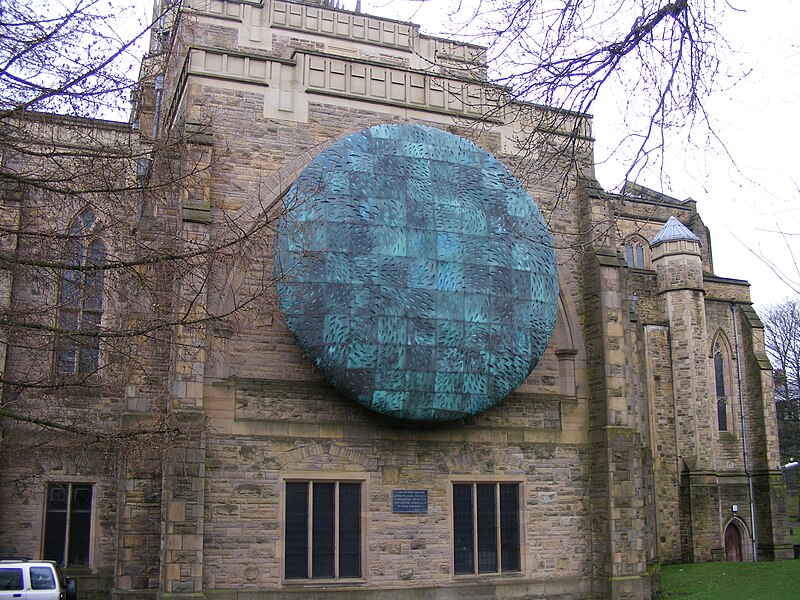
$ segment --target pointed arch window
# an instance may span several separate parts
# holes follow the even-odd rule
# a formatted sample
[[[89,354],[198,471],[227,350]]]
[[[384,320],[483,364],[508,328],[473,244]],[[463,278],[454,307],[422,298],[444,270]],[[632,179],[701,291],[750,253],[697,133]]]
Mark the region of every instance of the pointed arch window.
[[[625,246],[625,258],[629,267],[640,268],[648,268],[647,256],[645,248],[646,244],[643,240],[637,237],[626,239]]]
[[[730,412],[727,368],[728,370],[727,350],[718,336],[714,343],[713,353],[714,386],[716,401],[718,432],[729,432],[729,418]]]
[[[66,265],[61,278],[59,294],[58,325],[60,336],[56,344],[55,361],[56,372],[64,374],[90,374],[98,370],[100,352],[98,336],[103,310],[104,271],[93,267],[102,264],[105,258],[105,246],[97,236],[97,218],[91,207],[87,207],[74,219],[69,228],[63,261]]]

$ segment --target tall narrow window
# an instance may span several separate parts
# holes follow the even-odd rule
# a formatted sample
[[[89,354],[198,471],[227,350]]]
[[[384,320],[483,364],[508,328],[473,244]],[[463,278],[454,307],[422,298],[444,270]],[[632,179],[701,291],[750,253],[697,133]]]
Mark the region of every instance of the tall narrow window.
[[[719,340],[715,342],[713,359],[715,379],[715,389],[717,401],[717,410],[718,428],[720,432],[728,431],[728,413],[727,398],[725,388],[724,363],[721,344]]]
[[[454,574],[472,574],[513,572],[521,570],[520,544],[519,483],[467,483],[453,485]]]
[[[644,250],[643,245],[640,243],[636,245],[634,251],[634,261],[637,267],[645,268]]]
[[[634,249],[633,244],[629,243],[625,245],[625,258],[628,266],[634,266]]]
[[[104,276],[102,269],[93,267],[101,265],[105,257],[105,250],[102,242],[95,238],[96,217],[92,209],[87,206],[69,227],[64,260],[66,266],[61,279],[59,304],[58,323],[61,335],[56,344],[55,361],[57,372],[67,374],[90,374],[98,369],[100,352],[98,332],[103,310],[103,298]]]
[[[91,484],[75,483],[48,484],[45,518],[43,559],[52,560],[63,566],[89,566],[92,494],[93,489]]]
[[[361,578],[361,484],[356,482],[312,481],[286,482],[285,537],[285,579],[319,578],[324,579]]]

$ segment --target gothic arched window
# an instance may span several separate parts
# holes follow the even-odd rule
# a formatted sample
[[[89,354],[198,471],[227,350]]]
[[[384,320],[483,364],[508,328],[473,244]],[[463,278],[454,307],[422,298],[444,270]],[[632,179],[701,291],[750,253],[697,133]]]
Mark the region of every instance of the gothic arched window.
[[[716,401],[718,430],[722,432],[728,431],[728,426],[729,406],[726,382],[727,358],[727,352],[718,336],[714,344],[713,351],[714,385]]]
[[[637,237],[632,237],[625,241],[625,259],[629,267],[640,268],[648,268],[646,252],[645,248],[646,244],[643,240]]]
[[[96,237],[97,219],[91,207],[87,207],[74,219],[69,228],[63,261],[66,265],[61,278],[59,294],[58,325],[60,336],[56,344],[55,361],[56,372],[64,374],[87,374],[95,372],[99,366],[99,339],[98,335],[103,309],[104,271],[91,268],[102,263],[105,257],[104,243]]]

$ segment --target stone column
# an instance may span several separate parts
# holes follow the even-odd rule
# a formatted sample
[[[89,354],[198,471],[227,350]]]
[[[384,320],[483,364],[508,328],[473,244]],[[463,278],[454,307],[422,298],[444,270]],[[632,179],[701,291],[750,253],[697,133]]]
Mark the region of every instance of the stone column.
[[[210,171],[213,140],[209,131],[198,124],[186,123],[187,147],[183,157],[184,187],[180,204],[179,251],[194,256],[190,259],[182,259],[176,266],[176,325],[170,381],[171,404],[170,409],[171,424],[182,429],[181,444],[168,450],[164,459],[162,505],[162,560],[160,593],[161,597],[182,598],[202,596],[203,566],[205,459],[205,419],[203,409],[204,380],[206,357],[206,326],[208,290],[211,256],[204,253],[211,245]]]
[[[765,353],[763,324],[750,304],[740,304],[733,316],[737,319],[738,345],[738,359],[741,363],[750,462],[749,466],[753,481],[758,560],[779,560],[794,559],[794,554],[787,528],[786,487],[783,474],[778,467],[780,460],[772,372],[772,367]]]
[[[583,298],[588,362],[590,409],[589,449],[591,469],[590,484],[593,567],[593,597],[615,599],[641,598],[650,596],[651,579],[647,571],[643,468],[641,436],[629,411],[629,391],[626,372],[631,345],[628,328],[630,321],[626,287],[623,276],[624,262],[613,247],[613,238],[591,235],[595,229],[603,230],[602,222],[607,214],[608,207],[601,193],[591,187],[584,187],[582,211],[584,230],[599,244],[586,252],[583,258],[584,294]]]
[[[712,560],[711,549],[718,546],[719,494],[716,474],[714,470],[713,417],[708,385],[708,346],[702,264],[699,238],[672,217],[652,242],[652,263],[657,275],[658,291],[663,296],[669,332],[674,410],[675,442],[677,450],[681,482],[682,555],[684,559],[699,561]]]
[[[676,562],[682,560],[681,543],[681,508],[679,500],[680,476],[680,466],[679,448],[676,441],[676,417],[674,399],[669,326],[659,325],[644,325],[644,351],[646,356],[647,400],[650,412],[652,445],[654,458],[655,502],[655,517],[659,561]]]

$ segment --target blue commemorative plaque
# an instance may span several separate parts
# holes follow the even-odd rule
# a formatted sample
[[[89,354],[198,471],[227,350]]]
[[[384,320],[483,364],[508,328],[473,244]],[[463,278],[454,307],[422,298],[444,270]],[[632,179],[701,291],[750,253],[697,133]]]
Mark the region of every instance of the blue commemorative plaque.
[[[400,419],[425,422],[453,420],[482,412],[497,404],[522,383],[540,359],[551,336],[556,317],[558,286],[553,241],[534,201],[504,165],[486,151],[464,138],[423,125],[381,125],[347,136],[328,147],[307,166],[284,197],[285,209],[275,234],[274,259],[281,310],[304,352],[340,392],[374,411]]]
[[[392,489],[392,513],[414,513],[423,514],[428,512],[428,491],[415,489],[411,490],[399,489]]]

